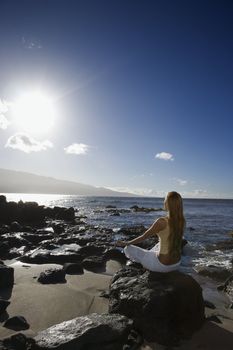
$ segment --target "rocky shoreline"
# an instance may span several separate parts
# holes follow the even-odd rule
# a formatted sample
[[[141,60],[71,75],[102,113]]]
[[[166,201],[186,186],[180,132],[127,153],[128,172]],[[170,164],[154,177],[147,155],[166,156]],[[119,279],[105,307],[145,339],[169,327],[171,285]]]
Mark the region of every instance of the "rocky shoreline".
[[[218,320],[225,317],[233,327],[233,310],[230,302],[233,302],[233,274],[221,274],[221,284],[216,285],[216,293],[222,293],[229,301],[224,310],[222,305],[215,305],[213,301],[204,299],[202,289],[197,281],[189,275],[177,271],[168,274],[152,273],[144,270],[140,264],[128,264],[124,254],[114,247],[115,232],[108,228],[101,228],[87,224],[84,217],[72,208],[49,207],[41,206],[34,202],[7,202],[5,196],[0,196],[0,259],[0,318],[2,331],[0,349],[117,349],[156,349],[160,346],[182,346],[183,342],[192,342],[185,346],[191,349],[193,337],[205,327],[207,322],[217,324]],[[94,299],[96,305],[75,313],[74,305],[71,306],[73,312],[68,312],[64,318],[60,315],[49,320],[49,328],[42,322],[40,327],[34,327],[31,337],[31,322],[22,314],[8,314],[8,310],[19,307],[12,305],[12,296],[19,285],[22,291],[24,286],[38,291],[38,299],[43,288],[58,296],[63,303],[71,303],[69,296],[83,292],[83,300],[76,303],[89,300],[89,285],[97,276],[100,281],[103,277],[101,292],[97,292],[98,281],[91,288],[95,288]],[[120,229],[118,233],[133,238],[145,231],[145,227],[140,225]],[[105,210],[111,215],[120,215],[120,210],[110,207]],[[142,247],[149,248],[155,244],[154,239],[143,242]],[[31,309],[26,312],[33,321],[35,317],[32,304]],[[142,208],[135,206],[128,210],[148,212]],[[35,277],[29,271],[35,267],[37,272]],[[149,211],[163,210],[160,208],[148,208]],[[80,280],[85,285],[84,292],[80,284]],[[113,264],[114,268],[109,270],[108,264]],[[62,299],[66,292],[69,299]],[[211,276],[202,271],[200,275]],[[23,305],[27,307],[26,300]],[[54,309],[57,305],[55,300]]]

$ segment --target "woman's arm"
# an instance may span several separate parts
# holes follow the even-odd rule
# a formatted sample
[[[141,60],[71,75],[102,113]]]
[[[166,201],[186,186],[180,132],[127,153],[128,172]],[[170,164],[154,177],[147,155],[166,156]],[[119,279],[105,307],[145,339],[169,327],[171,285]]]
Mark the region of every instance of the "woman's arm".
[[[142,235],[132,240],[128,241],[117,241],[116,244],[118,246],[126,246],[132,244],[137,244],[143,241],[153,235],[164,229],[166,226],[166,220],[165,222],[164,218],[159,218],[153,223],[149,229],[145,231]]]

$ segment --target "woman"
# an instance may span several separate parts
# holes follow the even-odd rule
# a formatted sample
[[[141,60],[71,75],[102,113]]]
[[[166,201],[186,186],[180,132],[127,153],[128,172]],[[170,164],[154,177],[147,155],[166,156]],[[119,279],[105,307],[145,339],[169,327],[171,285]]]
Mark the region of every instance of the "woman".
[[[163,272],[167,272],[175,270],[179,267],[181,260],[181,247],[185,221],[183,214],[183,207],[182,198],[179,193],[173,191],[168,193],[164,202],[164,209],[168,211],[168,216],[158,218],[146,232],[140,236],[130,241],[117,241],[115,245],[123,247],[126,256],[133,261],[140,263],[146,268],[152,271]],[[148,250],[132,245],[137,244],[150,237],[156,235],[159,237],[159,243],[155,245],[152,249]]]

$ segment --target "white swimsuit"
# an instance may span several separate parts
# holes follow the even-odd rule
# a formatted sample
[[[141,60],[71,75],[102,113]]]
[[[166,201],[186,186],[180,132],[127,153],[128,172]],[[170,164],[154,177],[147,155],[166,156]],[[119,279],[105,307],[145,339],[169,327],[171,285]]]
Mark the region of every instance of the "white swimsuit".
[[[177,270],[181,262],[181,260],[179,260],[179,262],[175,264],[169,265],[162,264],[159,260],[158,255],[160,251],[160,245],[161,239],[159,236],[159,243],[156,244],[152,249],[148,250],[138,247],[134,245],[129,245],[124,248],[124,252],[127,257],[131,260],[142,264],[144,268],[145,268],[152,271],[159,272],[169,272],[175,270]]]

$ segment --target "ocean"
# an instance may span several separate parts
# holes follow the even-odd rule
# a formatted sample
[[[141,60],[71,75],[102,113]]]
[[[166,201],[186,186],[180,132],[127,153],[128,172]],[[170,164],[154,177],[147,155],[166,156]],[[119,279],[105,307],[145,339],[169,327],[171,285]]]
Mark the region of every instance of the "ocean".
[[[189,271],[197,266],[204,265],[215,265],[221,267],[228,268],[232,267],[231,260],[233,256],[232,250],[228,249],[221,250],[217,249],[212,251],[206,250],[207,246],[220,241],[232,239],[229,232],[233,230],[233,200],[229,199],[184,199],[184,213],[186,221],[186,227],[184,235],[189,244],[185,247],[182,262],[183,270]],[[79,214],[87,216],[86,222],[93,225],[113,229],[116,233],[118,239],[117,232],[122,227],[142,224],[147,228],[160,216],[164,216],[165,212],[160,211],[147,213],[141,212],[129,212],[123,213],[119,216],[111,216],[105,210],[107,206],[114,206],[120,209],[128,209],[132,206],[162,208],[164,199],[163,198],[119,197],[94,197],[63,195],[14,194],[5,194],[8,201],[19,201],[20,199],[24,201],[34,201],[47,206],[56,206],[73,207],[78,210]]]

